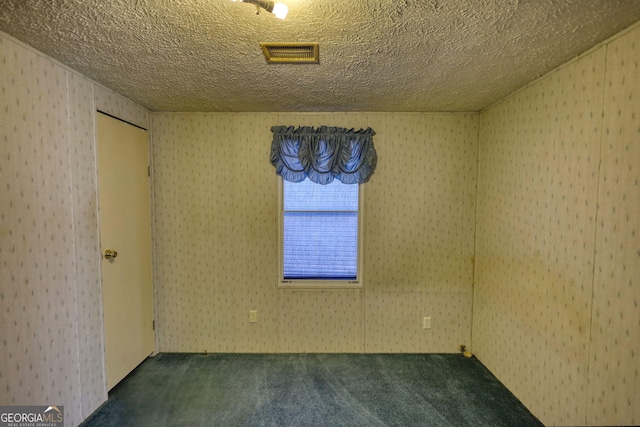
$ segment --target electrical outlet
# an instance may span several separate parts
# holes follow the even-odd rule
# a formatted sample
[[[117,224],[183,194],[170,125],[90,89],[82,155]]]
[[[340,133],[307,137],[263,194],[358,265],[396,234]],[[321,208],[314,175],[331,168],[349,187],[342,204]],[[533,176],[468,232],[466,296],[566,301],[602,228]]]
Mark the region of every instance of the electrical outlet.
[[[431,317],[424,317],[423,320],[423,328],[426,329],[431,329]]]
[[[256,323],[257,321],[257,311],[253,310],[252,309],[249,313],[249,321],[252,323]]]

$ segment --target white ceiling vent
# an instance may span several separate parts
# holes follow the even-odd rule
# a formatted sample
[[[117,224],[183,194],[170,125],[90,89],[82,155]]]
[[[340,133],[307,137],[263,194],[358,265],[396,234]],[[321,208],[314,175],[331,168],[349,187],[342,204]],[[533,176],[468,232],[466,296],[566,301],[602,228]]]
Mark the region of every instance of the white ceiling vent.
[[[260,43],[265,57],[268,63],[319,63],[319,48],[318,43],[296,43],[292,42],[288,43]]]

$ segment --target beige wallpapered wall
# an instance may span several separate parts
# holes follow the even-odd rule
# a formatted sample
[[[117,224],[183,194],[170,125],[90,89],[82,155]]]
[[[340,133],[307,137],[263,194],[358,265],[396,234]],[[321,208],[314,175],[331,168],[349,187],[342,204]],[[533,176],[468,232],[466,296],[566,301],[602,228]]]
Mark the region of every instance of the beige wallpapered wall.
[[[148,113],[143,109],[4,35],[0,35],[0,174],[0,370],[0,405],[64,405],[66,425],[76,425],[94,411],[107,397],[104,379],[100,274],[100,250],[98,241],[94,119],[96,107],[111,111],[134,122],[146,124]]]
[[[639,287],[640,267],[640,169],[637,164],[640,157],[640,80],[638,71],[640,30],[636,30],[592,52],[549,75],[481,114],[477,227],[477,263],[473,321],[473,349],[478,356],[546,425],[633,424],[640,422],[640,380],[638,358],[640,331]]]
[[[587,418],[592,424],[640,424],[640,284],[640,29],[636,29],[628,35],[612,42],[607,48],[601,154],[596,237],[596,249],[590,348],[589,383]]]
[[[156,284],[159,351],[358,352],[456,352],[460,344],[470,344],[471,300],[473,273],[474,231],[478,114],[197,114],[153,113],[152,122],[153,133],[157,267]],[[364,185],[364,285],[363,289],[301,290],[277,289],[278,211],[278,179],[269,160],[272,125],[371,127],[377,132],[374,139],[379,158],[378,167],[370,182]],[[431,316],[433,327],[429,330],[422,329],[422,317]],[[249,310],[258,310],[258,323],[249,323]]]
[[[63,405],[71,420],[80,421],[81,405],[80,357],[78,347],[79,325],[76,318],[75,254],[74,247],[74,214],[72,206],[71,169],[75,164],[70,155],[70,134],[68,114],[68,75],[64,70],[45,58],[25,50],[6,39],[0,39],[0,81],[2,97],[0,101],[0,166],[0,240],[0,317],[0,401],[4,405],[32,404],[36,401],[54,405]]]

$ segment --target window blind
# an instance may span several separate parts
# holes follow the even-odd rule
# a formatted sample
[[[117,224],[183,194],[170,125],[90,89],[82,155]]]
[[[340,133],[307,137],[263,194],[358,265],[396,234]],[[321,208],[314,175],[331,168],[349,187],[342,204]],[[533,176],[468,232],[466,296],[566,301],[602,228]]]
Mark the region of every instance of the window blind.
[[[357,280],[358,244],[358,199],[359,193],[357,185],[346,185],[337,180],[328,185],[318,185],[308,180],[296,183],[283,181],[283,225],[284,229],[283,276],[285,280],[305,279],[338,280]]]

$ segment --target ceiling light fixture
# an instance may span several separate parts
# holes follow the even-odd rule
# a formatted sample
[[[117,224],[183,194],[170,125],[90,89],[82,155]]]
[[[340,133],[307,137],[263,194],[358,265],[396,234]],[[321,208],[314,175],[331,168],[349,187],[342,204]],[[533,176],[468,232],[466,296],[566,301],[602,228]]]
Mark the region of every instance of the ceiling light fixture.
[[[275,3],[271,0],[231,0],[235,2],[238,1],[249,3],[256,6],[256,14],[259,14],[261,8],[265,10],[270,13],[274,14],[277,18],[281,19],[285,19],[287,15],[288,11],[288,7],[283,3],[279,2]]]

